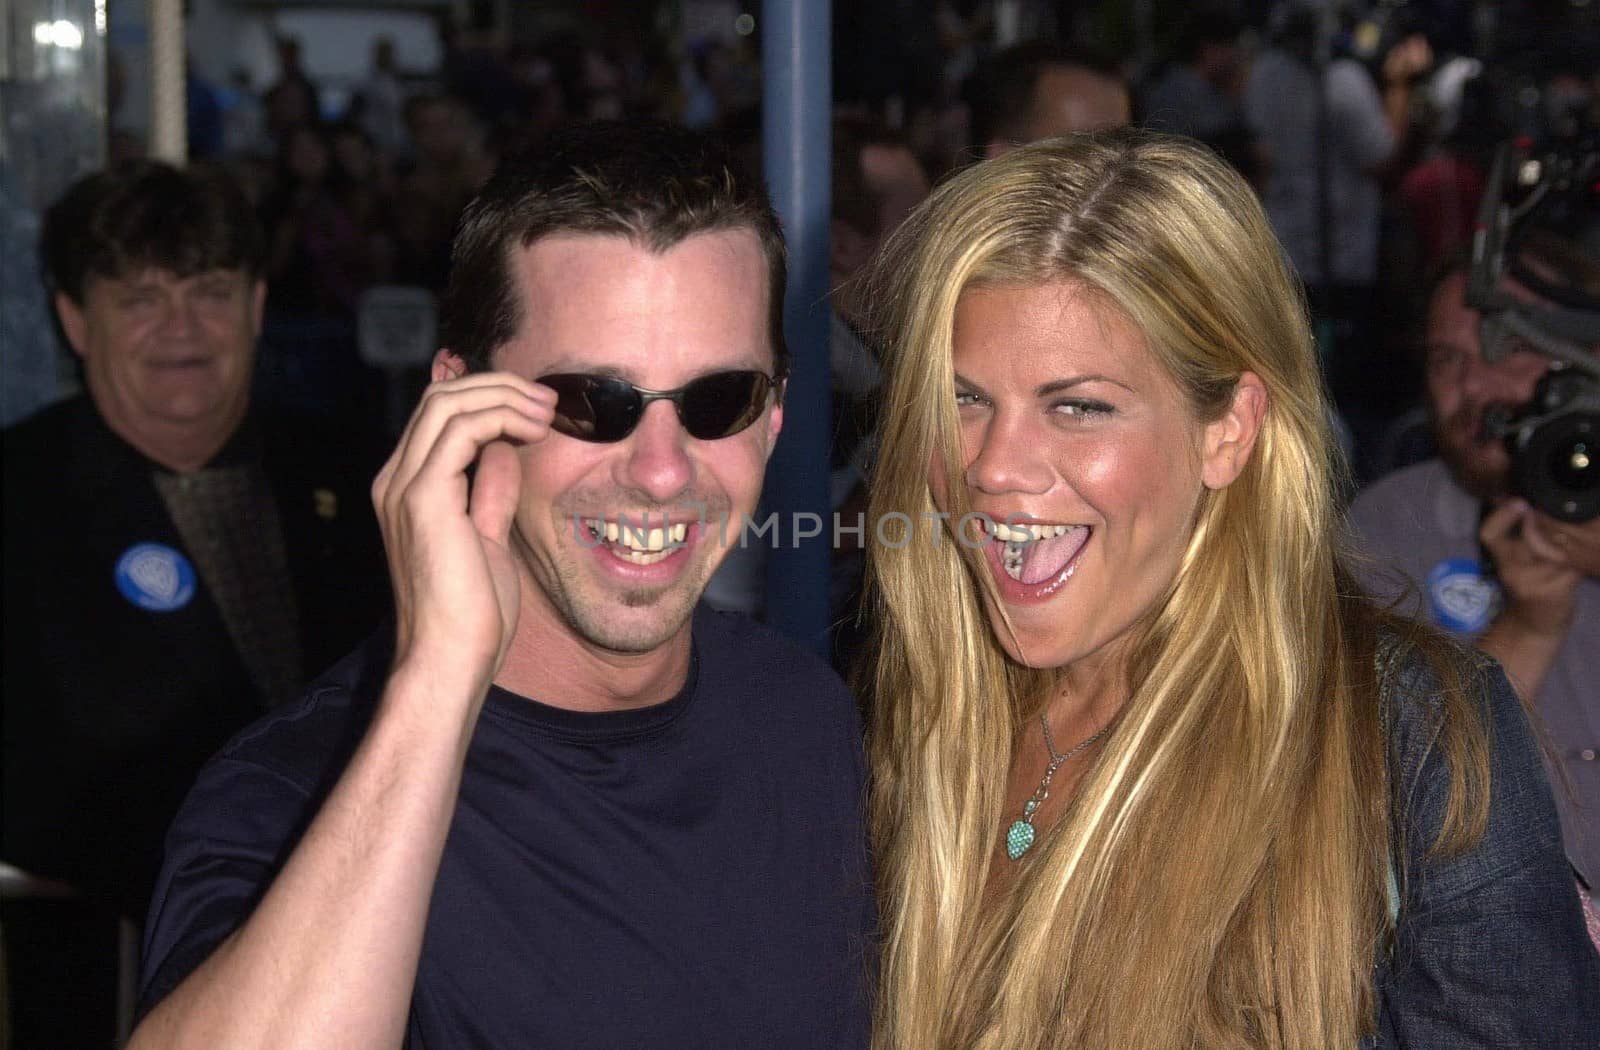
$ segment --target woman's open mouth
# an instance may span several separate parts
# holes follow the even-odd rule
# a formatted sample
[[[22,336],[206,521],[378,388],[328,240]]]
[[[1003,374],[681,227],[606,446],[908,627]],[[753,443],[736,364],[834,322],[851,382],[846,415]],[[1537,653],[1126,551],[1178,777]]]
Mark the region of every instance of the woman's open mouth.
[[[1090,539],[1093,531],[1090,526],[1035,522],[996,522],[986,525],[988,541],[985,545],[985,554],[995,570],[1002,593],[1009,601],[1038,601],[1052,596],[1075,572],[1079,555]]]

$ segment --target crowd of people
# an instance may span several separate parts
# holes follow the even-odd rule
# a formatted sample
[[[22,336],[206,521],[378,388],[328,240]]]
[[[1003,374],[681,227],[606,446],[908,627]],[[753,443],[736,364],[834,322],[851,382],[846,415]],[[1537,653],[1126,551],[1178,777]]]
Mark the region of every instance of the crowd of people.
[[[1454,8],[1428,8],[1429,15],[1330,25],[1314,5],[1285,4],[1250,22],[1231,5],[1201,5],[1161,26],[1153,56],[1090,44],[1089,25],[1056,24],[1054,34],[996,50],[985,4],[963,15],[941,4],[935,25],[878,25],[870,11],[840,13],[836,25],[835,92],[839,115],[894,129],[932,184],[979,157],[1062,131],[1133,124],[1193,136],[1214,149],[1254,184],[1311,300],[1330,380],[1359,478],[1370,479],[1395,466],[1396,424],[1420,403],[1423,379],[1417,325],[1393,320],[1420,314],[1417,292],[1429,270],[1469,235],[1487,166],[1487,145],[1513,133],[1544,132],[1595,119],[1594,69],[1579,37],[1523,30],[1506,14],[1498,53],[1486,58],[1485,29]],[[190,88],[193,155],[223,163],[246,187],[268,232],[270,293],[264,337],[263,396],[310,400],[305,374],[337,382],[339,410],[361,409],[376,424],[379,382],[354,364],[360,292],[375,285],[408,285],[443,294],[451,233],[464,205],[504,155],[535,147],[551,130],[578,121],[627,115],[656,117],[711,131],[756,175],[760,174],[759,66],[752,37],[682,46],[590,42],[572,32],[529,44],[506,44],[493,35],[451,32],[439,69],[402,69],[387,38],[375,41],[368,76],[342,87],[337,108],[304,69],[297,40],[280,39],[278,79],[264,87]],[[863,53],[857,33],[899,33]]]
[[[114,917],[145,925],[135,1046],[259,1045],[734,1045],[923,1047],[1585,1047],[1600,1028],[1600,719],[1591,655],[1600,650],[1600,513],[1582,446],[1558,468],[1566,503],[1534,490],[1507,439],[1552,374],[1600,386],[1600,203],[1581,201],[1489,258],[1472,246],[1484,194],[1512,193],[1491,147],[1521,132],[1595,170],[1600,84],[1594,61],[1554,57],[1502,113],[1506,76],[1461,66],[1462,26],[1365,22],[1344,33],[1301,6],[1256,27],[1216,11],[1174,21],[1161,60],[1140,69],[1067,34],[993,50],[984,5],[940,5],[933,33],[907,32],[893,85],[839,49],[830,239],[831,511],[875,523],[832,551],[833,666],[762,627],[761,545],[728,544],[706,521],[750,519],[787,412],[783,235],[762,187],[757,66],[738,44],[649,60],[565,37],[522,49],[452,34],[440,71],[402,71],[387,40],[342,112],[330,113],[288,39],[273,86],[213,110],[191,89],[194,164],[182,169],[129,156],[75,183],[41,223],[41,282],[83,392],[5,428],[4,849],[46,896],[4,906],[9,1024],[19,1043],[106,1044]],[[356,359],[363,293],[388,284],[425,288],[440,304],[440,343],[404,426],[386,427],[377,377]],[[911,523],[902,543],[880,542],[888,519]]]

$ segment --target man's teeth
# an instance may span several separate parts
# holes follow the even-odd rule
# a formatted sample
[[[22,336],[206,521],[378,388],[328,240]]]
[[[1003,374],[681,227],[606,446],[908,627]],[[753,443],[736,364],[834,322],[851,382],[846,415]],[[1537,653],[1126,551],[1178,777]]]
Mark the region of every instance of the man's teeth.
[[[688,523],[671,524],[663,528],[644,528],[643,523],[621,522],[599,519],[588,519],[585,524],[592,537],[614,545],[613,553],[636,564],[650,564],[659,561],[685,542]]]

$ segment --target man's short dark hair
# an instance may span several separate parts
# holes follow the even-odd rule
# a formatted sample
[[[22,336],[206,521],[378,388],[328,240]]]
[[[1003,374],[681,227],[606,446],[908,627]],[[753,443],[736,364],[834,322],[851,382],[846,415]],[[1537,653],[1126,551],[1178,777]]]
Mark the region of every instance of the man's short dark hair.
[[[970,78],[966,93],[971,115],[971,141],[979,151],[993,142],[1024,140],[1034,113],[1037,82],[1046,71],[1053,68],[1080,69],[1121,84],[1124,78],[1113,58],[1101,52],[1081,45],[1067,46],[1044,40],[1034,40],[1015,45],[994,54]]]
[[[183,279],[217,269],[240,269],[253,279],[264,273],[266,244],[254,211],[239,185],[222,169],[203,165],[182,169],[156,161],[136,159],[92,174],[76,181],[46,213],[41,238],[43,269],[52,291],[63,293],[81,305],[89,278],[116,279],[156,267]]]
[[[466,209],[453,242],[451,273],[441,315],[445,343],[473,372],[489,369],[493,353],[515,336],[523,317],[512,271],[513,250],[554,234],[619,235],[650,251],[661,254],[695,234],[747,229],[759,238],[769,271],[769,328],[776,369],[786,371],[789,359],[781,330],[787,259],[777,220],[762,185],[740,178],[730,155],[713,140],[683,128],[657,121],[608,121],[581,125],[553,133],[533,150],[503,160],[495,174]]]

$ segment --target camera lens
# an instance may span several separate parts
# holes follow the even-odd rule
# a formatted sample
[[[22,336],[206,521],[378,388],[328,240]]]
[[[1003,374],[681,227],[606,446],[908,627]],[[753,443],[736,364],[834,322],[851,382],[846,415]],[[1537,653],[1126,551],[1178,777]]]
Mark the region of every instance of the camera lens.
[[[1516,489],[1534,506],[1548,515],[1567,522],[1585,522],[1600,514],[1600,416],[1587,412],[1568,412],[1549,418],[1530,431],[1513,457],[1513,472]]]
[[[1579,441],[1567,449],[1553,451],[1549,468],[1552,477],[1558,487],[1565,490],[1588,490],[1594,488],[1597,480],[1597,472],[1589,442]]]

